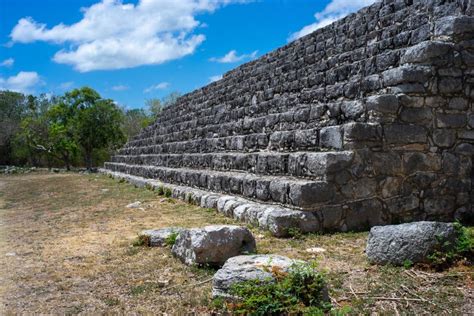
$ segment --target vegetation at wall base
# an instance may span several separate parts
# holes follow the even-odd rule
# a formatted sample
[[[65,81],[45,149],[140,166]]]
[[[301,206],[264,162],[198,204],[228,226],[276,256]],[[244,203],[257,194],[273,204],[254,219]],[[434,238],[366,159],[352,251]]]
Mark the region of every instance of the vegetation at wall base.
[[[449,241],[440,240],[440,247],[428,257],[430,261],[430,267],[438,271],[444,270],[459,262],[463,262],[467,265],[472,265],[474,261],[474,229],[465,227],[459,223],[454,223],[454,226],[457,233],[457,238],[453,247]]]

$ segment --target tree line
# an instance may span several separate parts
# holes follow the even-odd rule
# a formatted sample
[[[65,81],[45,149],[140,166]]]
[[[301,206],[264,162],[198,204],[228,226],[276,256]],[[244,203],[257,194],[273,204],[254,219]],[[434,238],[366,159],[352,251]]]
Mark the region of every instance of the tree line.
[[[102,98],[98,92],[88,86],[67,92],[61,96],[53,96],[44,94],[36,96],[9,91],[0,91],[0,165],[8,165],[46,167],[64,167],[69,170],[73,167],[85,167],[89,169],[99,166],[105,161],[109,159],[111,154],[142,129],[152,123],[164,108],[176,102],[180,94],[175,92],[162,99],[150,99],[146,101],[146,108],[128,109],[120,106],[111,99]]]

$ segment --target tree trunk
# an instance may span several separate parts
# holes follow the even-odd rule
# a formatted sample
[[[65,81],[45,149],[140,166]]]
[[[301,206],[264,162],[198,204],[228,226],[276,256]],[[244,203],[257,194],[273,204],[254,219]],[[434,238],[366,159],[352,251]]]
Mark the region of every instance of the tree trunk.
[[[92,170],[92,151],[90,150],[86,150],[85,153],[85,157],[86,167],[88,171]]]
[[[70,171],[70,161],[69,156],[68,154],[64,154],[63,157],[63,158],[65,165],[67,171]]]

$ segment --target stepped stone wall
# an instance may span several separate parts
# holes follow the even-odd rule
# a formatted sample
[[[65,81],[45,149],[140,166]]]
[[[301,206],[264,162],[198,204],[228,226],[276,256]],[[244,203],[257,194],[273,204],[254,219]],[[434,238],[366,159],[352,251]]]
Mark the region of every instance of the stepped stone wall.
[[[156,122],[130,141],[105,166],[109,172],[159,180],[166,183],[231,195],[268,206],[275,205],[312,215],[312,231],[361,230],[374,225],[421,220],[473,220],[474,95],[474,6],[472,0],[383,0],[229,72],[221,80],[181,97],[175,105],[164,110]]]

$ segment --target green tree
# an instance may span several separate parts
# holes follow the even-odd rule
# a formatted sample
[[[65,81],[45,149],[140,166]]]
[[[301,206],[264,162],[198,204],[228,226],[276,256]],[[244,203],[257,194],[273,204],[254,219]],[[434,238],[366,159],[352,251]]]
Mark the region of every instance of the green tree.
[[[77,114],[76,109],[69,106],[62,97],[58,103],[51,107],[43,119],[47,120],[47,132],[42,139],[45,142],[38,148],[42,148],[47,154],[63,161],[67,170],[70,170],[71,164],[78,152],[79,146],[76,138],[75,123]]]
[[[85,163],[87,168],[91,169],[93,165],[93,154],[95,150],[113,150],[123,145],[125,141],[125,136],[121,128],[123,120],[123,114],[114,102],[109,99],[102,99],[96,91],[88,87],[74,90],[66,94],[65,99],[69,106],[75,111],[74,130],[76,137],[77,143],[82,149]]]
[[[163,105],[160,99],[156,98],[146,99],[145,104],[146,106],[148,111],[153,118],[155,118],[160,114],[163,109]]]
[[[164,109],[176,103],[178,98],[182,95],[180,92],[172,92],[161,99],[157,98],[153,98],[145,100],[145,104],[146,106],[148,111],[153,118],[156,118],[162,111]]]
[[[130,139],[134,136],[138,134],[140,130],[149,125],[153,122],[154,116],[148,115],[146,111],[142,109],[131,109],[129,110],[123,110],[124,113],[123,130],[127,138]]]
[[[182,94],[180,92],[174,91],[162,98],[163,109],[170,106],[176,104],[178,98],[181,97]]]
[[[13,149],[13,145],[14,137],[21,127],[21,122],[28,110],[27,97],[20,93],[9,91],[0,91],[0,164],[14,164]]]

